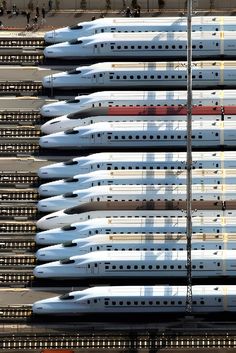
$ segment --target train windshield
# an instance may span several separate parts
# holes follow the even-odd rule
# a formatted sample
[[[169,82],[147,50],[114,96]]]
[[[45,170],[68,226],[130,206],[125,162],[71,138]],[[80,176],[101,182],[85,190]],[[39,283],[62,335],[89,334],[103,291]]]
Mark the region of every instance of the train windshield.
[[[71,113],[67,115],[67,119],[73,119],[71,120],[76,119],[83,117],[82,116],[82,114],[77,112],[75,113]]]
[[[76,230],[76,227],[75,226],[67,225],[65,227],[64,225],[61,229],[64,231],[67,231]]]
[[[74,26],[69,26],[69,29],[72,30],[82,29],[84,27],[80,25],[72,25]]]
[[[81,213],[81,208],[80,206],[76,206],[76,207],[69,208],[65,210],[64,211],[65,214],[71,215],[73,214],[77,214]]]
[[[74,70],[70,70],[72,71],[67,71],[67,74],[70,75],[80,74],[81,72],[82,71]],[[67,103],[68,103],[68,102],[67,101]]]
[[[77,40],[73,40],[69,41],[70,46],[71,45],[76,45],[84,43],[83,42],[79,40],[75,39]]]
[[[78,196],[78,195],[71,192],[67,192],[69,193],[65,193],[63,196],[63,198],[73,198]]]
[[[70,264],[75,263],[75,260],[69,259],[64,259],[59,262],[62,264]]]
[[[69,129],[65,131],[64,134],[69,135],[74,135],[79,133],[79,131],[73,129]]]
[[[80,180],[77,178],[72,177],[72,178],[65,179],[64,182],[67,183],[77,182]]]
[[[62,295],[58,298],[61,300],[70,300],[74,299],[74,296],[69,294],[66,294]]]
[[[75,161],[71,159],[72,160],[69,160],[65,162],[62,163],[65,165],[77,165],[78,163],[78,161]]]
[[[80,100],[67,100],[66,103],[69,104],[80,103]]]
[[[69,241],[62,244],[63,247],[72,247],[77,246],[77,244],[72,242],[73,241]]]

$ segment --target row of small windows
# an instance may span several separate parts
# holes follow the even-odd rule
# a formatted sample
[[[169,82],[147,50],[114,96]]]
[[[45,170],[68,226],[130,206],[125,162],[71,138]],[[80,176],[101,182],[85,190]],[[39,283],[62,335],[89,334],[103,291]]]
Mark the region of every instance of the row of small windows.
[[[153,232],[147,232],[137,231],[128,232],[130,231],[120,232],[116,232],[109,230],[103,230],[103,229],[101,230],[97,230],[93,232],[91,231],[88,232],[89,235],[98,234],[102,233],[100,232],[103,231],[104,231],[105,234],[110,234],[114,235],[119,234],[117,235],[128,234],[150,235],[157,234],[162,234],[167,235],[165,234],[172,235],[170,234],[177,235],[183,235],[187,234],[185,232],[173,231],[163,231],[157,232],[159,231]],[[199,232],[194,231],[191,233],[196,234],[203,234],[203,231],[197,231]],[[221,233],[221,231],[222,230],[218,229],[213,231],[215,231],[215,233]]]
[[[104,301],[104,305],[106,306],[111,305],[115,306],[119,306],[123,305],[128,306],[132,305],[135,306],[146,305],[144,306],[159,305],[186,305],[186,302],[181,300],[175,301],[176,300],[166,301],[168,300],[158,301],[149,300],[147,301],[142,300],[140,301]],[[199,304],[204,305],[206,301],[202,300],[198,302],[196,301],[192,301],[192,304],[195,305]],[[221,299],[219,298],[218,302],[221,302]],[[88,299],[88,304],[90,304],[90,302]]]
[[[113,301],[108,300],[104,300],[104,305],[108,306],[109,305],[113,305],[119,306],[123,305],[127,306],[132,305],[136,306],[145,305],[145,306],[152,305],[186,305],[186,302],[181,300],[170,300],[172,301],[162,300],[139,300],[129,301],[131,300],[126,301],[122,300],[123,301],[117,301],[111,300]],[[206,304],[204,300],[200,300],[200,301],[193,300],[191,304],[196,305],[200,304],[202,305]],[[96,299],[92,300],[87,300],[87,304],[95,303],[95,304],[99,301]],[[220,298],[218,298],[218,302],[220,302],[223,300]]]
[[[115,136],[108,135],[107,138],[109,140],[113,139],[117,140],[124,139],[122,140],[128,139],[130,140],[133,139],[139,140],[140,139],[146,140],[144,139],[149,139],[151,140],[155,138],[158,139],[187,139],[187,135],[169,135],[171,136],[163,135],[159,135],[155,136],[151,135],[147,136],[148,135],[139,136],[141,135],[131,136],[133,135],[125,136],[126,135],[119,136],[115,135]],[[197,139],[201,139],[204,137],[201,135],[195,136],[197,135],[192,135],[192,139],[199,138]],[[97,137],[99,137],[102,135],[98,134],[97,133]],[[214,135],[218,136],[218,132]],[[109,134],[111,134],[110,132]],[[92,137],[93,139],[93,136]]]
[[[156,45],[129,45],[131,46],[125,45],[114,45],[110,44],[110,49],[113,50],[137,50],[170,50],[168,49],[177,50],[186,50],[188,46],[184,45],[174,45],[176,44],[171,45],[165,44],[167,45],[160,45],[162,44]],[[202,44],[197,45],[192,45],[192,49],[202,49],[204,48]],[[94,47],[95,48],[102,48],[106,45],[103,43],[99,44],[95,44]],[[216,46],[218,46],[218,43],[216,43]]]
[[[170,247],[168,248],[127,248],[106,248],[106,251],[184,251],[186,250],[186,246],[185,248],[174,248]],[[92,252],[93,251],[103,249],[103,247],[96,246],[98,247],[94,248],[90,247],[90,251]],[[192,250],[199,250],[199,248],[196,248],[192,247]],[[205,250],[205,246],[204,248],[202,245],[201,250]],[[221,245],[220,247],[219,245],[218,249],[222,249]]]
[[[116,79],[118,80],[120,79],[127,80],[125,79],[129,80],[138,79],[136,80],[145,79],[152,80],[156,79],[160,80],[167,79],[187,79],[187,75],[170,75],[164,74],[166,75],[156,75],[158,76],[152,75],[136,75],[138,76],[130,75],[122,75],[124,76],[119,75],[113,76],[115,75],[110,75],[109,78],[111,80]],[[192,79],[201,79],[204,77],[200,74],[198,75],[192,75]],[[101,77],[105,74],[99,74],[100,78]],[[216,73],[215,76],[218,76],[218,73]],[[94,75],[94,79],[96,76],[97,75]]]
[[[128,265],[105,265],[105,269],[108,270],[118,270],[116,269],[123,270],[157,270],[161,269],[165,270],[170,269],[186,269],[187,265],[168,265],[170,266],[164,265],[132,265],[134,266]],[[204,269],[204,266],[202,265],[197,265],[199,266],[193,265],[192,264],[192,269]],[[219,265],[217,266],[220,266],[220,263],[218,263]]]
[[[95,199],[96,198],[92,198],[89,200],[93,201],[95,200],[99,202],[104,199],[108,202],[146,202],[154,202],[163,201],[167,202],[172,201],[172,202],[179,201],[186,201],[186,198],[182,199],[182,198],[176,196],[175,198],[168,198],[162,199],[156,198],[155,200],[153,199],[142,199],[144,198],[136,199],[115,199],[114,196],[111,200],[108,195],[106,198],[101,199],[98,197]],[[192,201],[203,201],[205,202],[204,196],[202,196],[198,199],[193,198]],[[220,200],[220,196],[216,198],[219,200]]]

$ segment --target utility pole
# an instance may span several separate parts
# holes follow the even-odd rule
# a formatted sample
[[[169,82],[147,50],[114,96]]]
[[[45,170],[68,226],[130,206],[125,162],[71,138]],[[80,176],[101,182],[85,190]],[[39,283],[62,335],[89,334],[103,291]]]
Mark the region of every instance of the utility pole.
[[[187,5],[187,186],[186,184],[187,192],[187,208],[186,212],[187,222],[186,226],[187,230],[187,244],[186,248],[187,252],[187,284],[186,307],[186,312],[191,313],[192,309],[192,265],[191,250],[192,228],[192,0],[188,0]]]

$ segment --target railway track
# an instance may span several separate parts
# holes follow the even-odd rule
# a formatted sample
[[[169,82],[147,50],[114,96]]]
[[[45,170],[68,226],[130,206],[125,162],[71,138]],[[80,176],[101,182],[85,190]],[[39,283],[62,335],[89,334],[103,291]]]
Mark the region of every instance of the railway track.
[[[12,222],[6,221],[8,222],[0,222],[0,235],[15,236],[26,236],[31,235],[29,236],[35,235],[37,229],[35,223],[31,222],[24,221],[20,222]]]
[[[156,331],[144,334],[135,332],[118,333],[108,333],[106,332],[96,333],[100,330],[87,334],[82,332],[78,333],[74,333],[70,332],[65,334],[46,333],[24,334],[15,334],[13,340],[11,335],[6,334],[0,338],[0,343],[2,350],[8,350],[12,349],[17,350],[26,351],[30,350],[39,352],[45,349],[68,349],[73,352],[82,349],[102,350],[103,353],[105,349],[126,352],[139,352],[140,349],[143,352],[156,352],[162,349],[178,349],[183,348],[187,349],[200,348],[236,348],[235,337],[231,334],[214,334],[200,333],[198,334],[164,333]],[[25,318],[30,316],[30,309],[22,307],[22,313],[26,313]],[[2,308],[4,314],[5,316],[4,308]],[[19,315],[21,309],[19,307]],[[85,326],[88,327],[88,322]],[[93,324],[92,327],[97,326]]]
[[[35,266],[36,262],[36,258],[32,255],[22,255],[16,254],[18,255],[12,255],[0,256],[0,265],[2,269],[5,269],[9,267],[12,269],[15,267],[17,268],[21,267],[32,268]]]
[[[1,54],[0,57],[0,65],[20,65],[18,64],[27,65],[36,65],[43,64],[44,62],[44,56],[43,54],[25,53],[18,53],[16,54]]]
[[[31,306],[26,306],[28,305],[23,306],[19,305],[20,306],[12,306],[12,305],[9,307],[0,307],[0,320],[15,319],[25,319],[31,316],[32,315],[32,311]]]
[[[12,142],[7,142],[5,143],[0,143],[0,156],[6,156],[11,155],[16,156],[14,155],[21,154],[32,155],[38,153],[40,149],[40,148],[37,142],[27,143],[25,142],[12,144]]]
[[[3,111],[1,112],[0,113],[0,124],[5,124],[9,125],[16,124],[39,125],[43,124],[46,120],[46,118],[43,118],[39,112],[40,111]]]
[[[18,205],[2,205],[1,203],[0,208],[0,220],[20,220],[24,219],[29,220],[36,220],[38,217],[39,213],[36,206],[31,206],[26,204]]]
[[[6,239],[8,240],[1,239],[0,242],[0,252],[6,252],[14,250],[20,250],[35,251],[35,244],[34,240],[23,239],[19,240],[13,239],[15,240]]]
[[[0,187],[16,187],[17,189],[17,185],[20,185],[26,187],[38,187],[39,185],[39,178],[36,173],[32,173],[20,171],[21,172],[0,172]]]
[[[8,94],[6,93],[15,94],[21,94],[30,93],[33,95],[43,95],[44,90],[41,81],[0,81],[0,95],[1,93]]]
[[[45,42],[43,38],[36,38],[38,37],[32,38],[19,38],[13,37],[15,38],[1,38],[0,41],[0,47],[1,49],[8,48],[14,49],[15,48],[31,48],[44,49],[45,47]]]
[[[4,285],[3,286],[11,284],[17,284],[24,285],[30,283],[31,283],[34,278],[33,273],[32,275],[32,270],[27,269],[25,270],[19,270],[15,269],[15,271],[11,270],[3,272],[0,272],[0,285]]]
[[[0,130],[0,135],[1,141],[4,140],[14,139],[13,140],[13,144],[15,140],[21,140],[30,139],[28,140],[34,139],[38,139],[41,135],[41,130],[34,127],[30,127],[28,126],[26,127],[1,127]]]
[[[0,202],[20,202],[24,201],[31,202],[37,202],[39,198],[39,195],[36,189],[24,190],[14,190],[9,189],[5,190],[0,190]]]

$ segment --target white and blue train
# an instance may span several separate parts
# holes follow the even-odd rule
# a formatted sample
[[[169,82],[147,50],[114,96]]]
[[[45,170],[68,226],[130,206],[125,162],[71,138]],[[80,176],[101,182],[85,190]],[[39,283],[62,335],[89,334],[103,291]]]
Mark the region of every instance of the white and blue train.
[[[100,314],[104,315],[115,314],[141,314],[148,313],[149,315],[154,313],[177,313],[186,314],[187,286],[174,286],[166,285],[164,286],[110,286],[94,287],[72,292],[59,296],[35,302],[32,309],[34,314],[59,315],[67,315]],[[194,285],[192,288],[192,314],[197,313],[236,312],[236,286],[231,285],[227,286]]]
[[[81,222],[98,218],[104,218],[111,219],[119,217],[126,218],[126,217],[133,218],[141,218],[164,217],[170,218],[173,217],[177,217],[182,218],[186,216],[184,210],[121,210],[123,209],[115,210],[106,210],[106,212],[101,210],[91,211],[87,212],[81,211],[81,207],[74,207],[51,213],[39,219],[36,224],[38,228],[44,230],[67,226],[77,222]],[[236,211],[232,210],[200,210],[196,209],[194,212],[194,217],[198,216],[213,217],[217,219],[220,217],[236,217]]]
[[[136,33],[103,33],[85,37],[80,37],[72,41],[60,43],[48,46],[44,50],[44,56],[47,58],[72,59],[80,60],[81,59],[100,59],[111,60],[119,58],[124,59],[136,58],[138,60],[146,60],[147,58],[164,59],[187,59],[187,32],[177,32],[173,33],[167,32],[152,32]],[[192,34],[192,55],[193,59],[208,59],[235,58],[236,54],[235,32],[227,31],[218,32],[214,31],[201,31]]]
[[[85,174],[79,174],[67,179],[63,179],[41,184],[38,189],[40,196],[55,196],[77,190],[84,189],[96,186],[107,185],[130,185],[134,184],[139,185],[186,185],[186,171],[184,170],[179,171],[151,170],[99,170]],[[236,171],[228,169],[217,170],[205,169],[198,170],[196,168],[192,173],[192,184],[234,184],[236,179]]]
[[[78,190],[60,195],[47,198],[39,201],[37,205],[38,210],[42,212],[52,212],[61,210],[78,205],[82,209],[86,210],[91,208],[91,204],[95,203],[97,209],[103,209],[105,210],[125,208],[125,203],[127,203],[127,208],[134,209],[138,209],[143,208],[146,203],[153,209],[158,209],[158,203],[171,201],[176,202],[185,202],[187,197],[186,190],[186,185],[106,185],[96,186],[86,189]],[[228,184],[217,185],[213,184],[197,184],[192,186],[192,201],[208,201],[212,206],[218,202],[232,201],[236,201],[236,185],[234,184],[226,185]]]
[[[114,18],[100,18],[93,21],[82,22],[74,25],[56,29],[57,30],[52,30],[45,33],[44,38],[45,42],[50,43],[57,43],[76,40],[79,37],[92,36],[90,35],[101,33],[126,32],[177,32],[187,32],[187,20],[183,17],[161,17],[155,18],[151,17],[133,18]],[[235,31],[236,27],[234,19],[230,16],[198,16],[192,18],[192,31]]]
[[[83,150],[112,150],[117,149],[121,150],[130,149],[136,150],[149,149],[162,149],[175,150],[179,148],[186,148],[187,134],[187,122],[179,121],[128,121],[118,122],[114,121],[110,122],[105,121],[71,129],[65,131],[47,135],[40,138],[39,145],[43,148],[49,148]],[[192,148],[205,148],[236,147],[236,121],[217,121],[212,118],[206,123],[204,120],[192,122]]]
[[[66,72],[62,72],[46,76],[42,79],[42,83],[45,88],[82,90],[83,89],[125,89],[130,88],[143,90],[144,88],[149,89],[161,89],[170,87],[173,89],[181,88],[185,90],[187,82],[187,66],[186,62],[111,62],[103,62],[96,64],[77,67],[76,69]],[[232,61],[201,61],[197,62],[193,62],[192,70],[193,88],[197,89],[204,88],[232,88],[236,86],[236,62]]]
[[[51,245],[63,243],[77,239],[85,238],[92,235],[99,234],[122,234],[131,233],[151,234],[155,233],[172,234],[186,234],[186,216],[175,216],[172,211],[172,217],[162,217],[160,216],[144,217],[135,216],[131,217],[128,216],[118,217],[96,218],[83,221],[64,226],[61,228],[54,228],[49,230],[38,232],[35,239],[37,244],[42,245]],[[229,218],[219,217],[195,216],[193,219],[193,233],[212,233],[217,234],[224,233],[236,233],[236,226],[234,217],[227,217]]]
[[[142,250],[147,251],[152,251],[156,250],[161,251],[180,251],[186,250],[186,234],[134,234],[100,234],[81,239],[76,239],[68,242],[39,249],[36,254],[37,260],[44,262],[61,260],[73,256],[82,255],[94,251],[138,251]],[[192,250],[236,250],[236,237],[231,234],[193,234],[191,242],[192,244]]]
[[[44,105],[39,112],[44,116],[49,117],[59,116],[78,112],[82,112],[86,109],[92,108],[93,109],[99,108],[126,107],[140,107],[151,106],[155,107],[162,106],[182,106],[186,105],[187,101],[186,91],[104,91],[87,94],[89,95],[80,95],[72,99],[65,101],[60,101]],[[236,94],[235,90],[221,90],[203,91],[193,90],[193,106],[235,106]],[[57,128],[61,120],[59,117],[48,122],[49,125],[52,125],[52,129]],[[69,120],[76,118],[73,114],[72,116],[68,116],[65,118]],[[50,130],[50,132],[54,132],[54,130]]]
[[[157,170],[161,169],[170,170],[182,170],[186,169],[186,152],[180,152],[154,153],[146,152],[120,153],[97,153],[84,157],[77,157],[64,162],[56,163],[39,168],[38,173],[39,177],[43,179],[59,179],[72,177],[77,174],[85,174],[97,170],[141,170],[146,169]],[[227,151],[223,152],[193,152],[192,156],[193,162],[193,169],[212,169],[219,170],[223,168],[230,169],[236,168],[236,152],[232,151]]]
[[[182,278],[187,276],[186,261],[187,263],[187,251],[143,251],[94,251],[83,255],[73,256],[69,258],[36,266],[33,272],[35,277],[39,278],[64,279],[84,279],[97,278],[104,279],[108,278],[119,279],[152,278]],[[235,263],[236,259],[236,251],[232,250],[193,250],[191,255],[192,259],[192,278],[209,278],[236,277]]]

